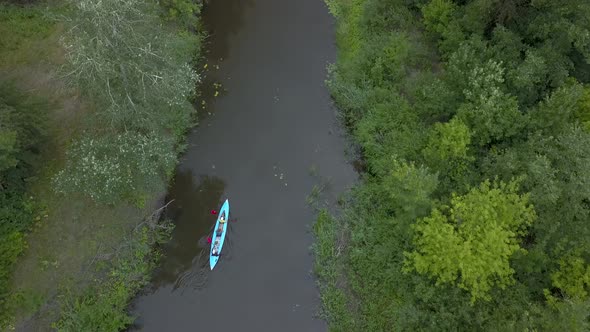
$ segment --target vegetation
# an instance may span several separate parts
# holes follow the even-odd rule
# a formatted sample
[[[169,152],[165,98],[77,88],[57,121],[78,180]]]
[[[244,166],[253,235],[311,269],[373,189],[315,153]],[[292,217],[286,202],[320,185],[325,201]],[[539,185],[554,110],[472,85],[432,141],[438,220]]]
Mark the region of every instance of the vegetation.
[[[41,100],[25,94],[9,82],[0,82],[0,89],[0,326],[7,323],[9,310],[9,286],[10,274],[17,259],[26,246],[23,233],[28,230],[34,220],[35,206],[27,195],[27,183],[35,174],[35,169],[39,163],[39,150],[43,144],[43,140],[46,135],[44,125],[44,114],[48,105]]]
[[[65,192],[83,192],[99,202],[112,203],[124,198],[135,200],[131,195],[141,196],[150,190],[152,184],[160,178],[168,179],[175,165],[176,145],[190,124],[194,110],[188,100],[194,90],[198,77],[189,64],[196,51],[199,40],[186,33],[169,32],[159,24],[156,8],[149,2],[142,0],[110,0],[98,2],[89,0],[71,2],[75,9],[67,20],[72,27],[64,40],[67,63],[64,73],[71,84],[80,87],[85,95],[96,104],[96,112],[89,121],[87,137],[73,147],[67,167],[56,179],[57,188]]]
[[[342,273],[341,253],[339,249],[342,245],[339,241],[341,232],[337,227],[335,219],[331,217],[326,210],[320,210],[317,221],[314,226],[314,232],[316,239],[314,244],[315,258],[315,273],[322,282],[320,286],[321,287],[322,301],[325,307],[324,312],[325,316],[332,324],[332,328],[337,330],[348,331],[353,326],[352,317],[347,314],[347,310],[346,296],[343,290],[338,287]]]
[[[190,1],[166,1],[156,2],[140,0],[71,1],[65,0],[21,5],[0,4],[0,107],[0,329],[17,327],[25,319],[30,328],[45,329],[57,319],[53,327],[65,331],[99,330],[112,331],[124,329],[132,321],[126,311],[128,302],[146,281],[157,255],[151,248],[165,239],[169,226],[152,223],[138,225],[154,208],[173,172],[186,130],[195,124],[195,113],[191,103],[200,76],[192,69],[199,56],[201,38],[198,32],[198,15],[201,5]],[[119,247],[115,255],[107,251]]]
[[[590,5],[585,1],[392,0],[327,0],[328,7],[337,20],[338,61],[332,68],[328,86],[361,150],[367,166],[363,184],[354,189],[339,221],[321,214],[316,227],[318,268],[324,302],[334,331],[446,330],[558,330],[581,331],[590,329],[590,304],[588,278],[590,258],[590,171],[590,133],[588,129],[590,78]],[[345,281],[335,282],[334,271],[342,271]],[[338,259],[327,260],[338,247],[342,250]]]
[[[165,223],[156,227],[154,224],[143,225],[133,232],[124,254],[104,273],[108,276],[104,279],[99,279],[88,287],[82,295],[65,297],[63,307],[62,318],[52,326],[59,331],[120,331],[132,324],[135,318],[129,315],[126,310],[128,303],[139,290],[148,283],[151,270],[157,261],[158,255],[152,251],[153,245],[168,239],[171,228]]]
[[[0,80],[0,327],[8,324],[15,306],[19,305],[19,294],[10,292],[10,277],[17,259],[26,247],[24,233],[29,230],[40,208],[27,193],[28,183],[36,176],[40,161],[40,153],[47,135],[47,120],[45,114],[52,106],[50,102],[44,98],[24,91],[9,75],[0,75],[5,77]],[[0,52],[0,72],[4,66],[15,66],[30,58],[22,49],[28,47],[27,43],[50,36],[53,27],[38,9],[24,8],[1,4],[0,9]]]

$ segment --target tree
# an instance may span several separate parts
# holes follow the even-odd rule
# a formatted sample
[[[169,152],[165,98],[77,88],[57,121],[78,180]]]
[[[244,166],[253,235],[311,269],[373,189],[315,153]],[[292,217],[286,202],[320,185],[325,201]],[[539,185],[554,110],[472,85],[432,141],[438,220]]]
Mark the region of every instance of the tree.
[[[441,178],[443,189],[447,191],[468,185],[469,181],[466,179],[471,171],[472,164],[475,159],[469,150],[471,139],[471,133],[469,129],[462,121],[457,118],[453,118],[450,122],[444,123],[436,123],[430,133],[427,145],[422,152],[427,164],[434,170],[439,172],[439,177]]]
[[[391,158],[392,156],[401,160],[414,159],[418,156],[425,137],[420,133],[424,130],[415,113],[411,111],[408,102],[402,97],[396,94],[389,94],[388,100],[381,102],[368,111],[365,117],[357,123],[355,132],[360,143],[365,153],[369,160],[369,169],[376,174],[382,175],[387,174],[391,168]]]
[[[586,131],[590,133],[590,86],[586,86],[583,91],[581,98],[579,100],[575,114],[575,117],[580,121],[582,125],[586,130]]]
[[[534,130],[541,130],[546,135],[551,135],[555,136],[568,129],[573,120],[577,110],[578,110],[583,93],[582,87],[578,82],[573,81],[566,85],[561,87],[556,90],[548,97],[540,103],[536,108],[531,111],[531,119],[530,124]]]
[[[559,261],[560,269],[552,274],[551,278],[554,286],[560,289],[570,298],[584,300],[588,299],[588,293],[590,290],[590,267],[581,256],[572,255],[563,258]]]
[[[100,1],[84,0],[72,2],[76,9],[75,14],[69,18],[70,28],[63,41],[66,52],[67,64],[64,69],[64,74],[73,84],[82,88],[83,92],[92,97],[99,105],[97,114],[102,123],[108,127],[120,130],[127,130],[131,128],[147,131],[173,130],[182,132],[186,129],[192,109],[186,102],[194,90],[198,77],[187,61],[199,41],[186,35],[174,34],[165,30],[156,15],[155,2],[139,0],[106,0]]]
[[[469,147],[471,139],[471,134],[468,127],[460,120],[454,117],[450,122],[444,123],[436,123],[430,134],[427,145],[423,152],[427,159],[436,160],[443,162],[445,162],[456,159],[465,160],[474,159],[469,156]]]
[[[526,31],[526,36],[529,40],[543,43],[546,45],[550,45],[564,54],[568,54],[574,49],[581,53],[586,59],[586,61],[590,62],[590,26],[590,3],[584,0],[537,0],[531,2],[529,6],[533,9]]]
[[[454,16],[456,15],[457,7],[452,1],[446,0],[433,0],[421,8],[425,27],[430,31],[440,35],[444,35],[450,25],[453,21]]]
[[[17,165],[18,161],[15,156],[16,151],[16,131],[12,130],[5,129],[0,127],[0,173]],[[0,181],[0,189],[3,189],[1,179]]]
[[[528,204],[528,195],[518,195],[516,182],[491,184],[488,180],[465,195],[453,197],[451,207],[435,208],[430,216],[419,220],[414,226],[416,233],[414,240],[416,248],[413,252],[406,253],[406,271],[416,270],[419,274],[425,274],[435,278],[438,285],[445,283],[457,283],[459,287],[470,292],[472,302],[481,299],[490,299],[489,293],[493,286],[504,288],[513,282],[512,276],[514,272],[509,263],[510,258],[516,251],[523,250],[519,246],[519,237],[525,234],[525,228],[531,224],[535,218],[533,207]]]
[[[43,143],[46,137],[46,126],[45,122],[47,109],[51,106],[48,102],[39,98],[35,98],[22,92],[11,82],[0,82],[0,190],[3,185],[3,180],[9,173],[17,168],[26,169],[24,173],[18,177],[31,172],[32,166],[37,159],[40,145]]]
[[[468,87],[464,91],[466,102],[459,108],[458,115],[471,129],[473,133],[473,142],[480,146],[483,146],[496,141],[501,141],[516,135],[524,125],[525,119],[519,111],[516,98],[502,91],[503,76],[504,72],[501,64],[490,60],[482,66],[477,66],[470,71],[468,78]]]
[[[485,175],[490,176],[496,175],[505,180],[516,177],[522,177],[521,188],[530,194],[530,199],[535,208],[538,217],[531,228],[527,246],[532,247],[556,261],[573,250],[579,250],[586,255],[590,253],[590,246],[587,240],[590,236],[590,226],[587,221],[590,216],[590,169],[586,166],[590,164],[590,135],[579,127],[570,125],[560,133],[530,133],[527,140],[514,145],[504,150],[489,154],[481,164],[481,168]]]

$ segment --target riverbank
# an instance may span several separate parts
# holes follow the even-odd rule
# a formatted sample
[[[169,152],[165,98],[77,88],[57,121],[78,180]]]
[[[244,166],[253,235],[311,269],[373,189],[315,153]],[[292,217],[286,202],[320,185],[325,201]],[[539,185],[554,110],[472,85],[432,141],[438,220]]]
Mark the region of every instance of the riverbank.
[[[155,222],[154,211],[161,209],[175,162],[160,174],[150,175],[155,185],[138,187],[136,192],[129,191],[114,204],[97,201],[87,189],[100,187],[100,183],[94,186],[87,182],[84,189],[63,190],[56,193],[56,175],[68,168],[65,177],[76,178],[77,165],[71,150],[80,140],[106,137],[118,134],[93,131],[94,126],[105,128],[94,121],[103,107],[99,90],[91,90],[80,81],[73,80],[63,75],[62,66],[72,66],[71,50],[65,49],[59,39],[65,36],[72,42],[74,35],[64,36],[69,24],[67,20],[77,18],[75,6],[63,7],[67,2],[53,1],[21,7],[6,5],[0,7],[3,19],[0,25],[0,45],[10,45],[2,49],[0,70],[4,81],[16,81],[16,88],[32,98],[40,99],[44,112],[44,142],[34,150],[40,152],[31,172],[27,176],[22,194],[31,207],[29,215],[15,218],[5,204],[0,217],[3,226],[26,220],[14,234],[24,234],[24,240],[19,248],[11,249],[17,259],[15,264],[3,265],[1,275],[11,276],[8,292],[0,294],[2,307],[1,324],[7,329],[43,331],[51,329],[52,323],[57,322],[55,327],[62,331],[101,330],[117,330],[125,328],[132,320],[127,313],[127,303],[147,280],[158,254],[153,251],[154,245],[168,239],[170,224]],[[161,16],[168,34],[181,36],[193,45],[175,44],[185,49],[175,51],[172,64],[182,62],[192,64],[199,56],[200,37],[191,37],[187,31],[198,28],[197,18],[199,7],[191,3],[181,8],[175,8],[173,3],[163,2],[166,10]],[[169,119],[175,122],[173,133],[174,147],[170,149],[176,154],[182,150],[183,135],[194,122],[194,117],[177,112],[180,117]],[[179,104],[186,98],[172,93],[171,97],[179,97]],[[149,39],[155,36],[144,35],[139,37]],[[127,139],[126,145],[135,144]],[[193,84],[188,90],[196,89]]]
[[[328,0],[327,4],[337,21],[338,60],[332,69],[328,85],[355,141],[361,146],[364,164],[363,183],[352,190],[337,218],[322,211],[315,225],[316,274],[319,279],[325,316],[333,331],[500,330],[560,330],[583,331],[588,329],[589,300],[586,279],[589,263],[588,223],[590,194],[586,188],[590,175],[586,166],[590,161],[588,122],[590,87],[587,45],[579,42],[589,31],[585,18],[590,9],[577,0],[567,4],[547,3],[522,3],[510,8],[483,2],[353,0]]]

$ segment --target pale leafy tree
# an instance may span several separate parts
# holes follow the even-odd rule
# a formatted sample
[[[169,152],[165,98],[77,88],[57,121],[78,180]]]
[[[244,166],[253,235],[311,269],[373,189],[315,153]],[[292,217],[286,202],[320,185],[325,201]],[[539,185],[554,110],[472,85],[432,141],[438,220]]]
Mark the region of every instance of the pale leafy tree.
[[[63,69],[63,73],[70,83],[79,88],[95,105],[95,116],[89,121],[92,128],[79,142],[73,144],[69,152],[66,169],[56,176],[56,190],[63,192],[82,192],[99,202],[112,203],[124,198],[136,201],[162,183],[174,167],[177,140],[190,124],[194,110],[188,100],[194,90],[198,77],[187,61],[192,58],[192,53],[198,45],[198,39],[179,33],[170,31],[161,23],[156,2],[140,0],[78,0],[70,2],[74,12],[67,20],[69,28],[62,40],[66,51],[66,64]]]
[[[79,0],[71,2],[76,10],[68,22],[70,27],[63,40],[66,51],[67,65],[64,69],[64,75],[99,103],[98,114],[101,120],[115,128],[133,128],[153,130],[168,129],[176,124],[178,118],[186,118],[186,112],[191,113],[186,101],[194,89],[198,76],[186,61],[192,49],[190,44],[195,41],[167,31],[157,16],[154,2],[141,0]]]
[[[416,250],[406,254],[406,271],[415,270],[419,273],[428,275],[436,279],[437,285],[451,283],[470,292],[472,302],[482,299],[490,299],[490,290],[495,286],[503,288],[513,283],[513,270],[510,266],[510,258],[517,250],[523,250],[519,245],[519,237],[523,235],[526,227],[532,223],[535,218],[533,207],[528,204],[528,195],[520,195],[516,192],[517,186],[515,182],[494,184],[486,181],[465,195],[453,197],[451,207],[437,208],[433,210],[431,215],[418,221],[414,226],[416,233],[414,240]]]
[[[502,84],[504,81],[504,71],[500,63],[490,60],[482,66],[477,66],[470,71],[468,75],[468,87],[463,91],[466,102],[459,108],[458,115],[465,123],[469,125],[474,134],[474,143],[481,145],[486,145],[492,142],[502,140],[510,137],[518,133],[523,126],[525,119],[519,111],[516,98],[502,91]]]

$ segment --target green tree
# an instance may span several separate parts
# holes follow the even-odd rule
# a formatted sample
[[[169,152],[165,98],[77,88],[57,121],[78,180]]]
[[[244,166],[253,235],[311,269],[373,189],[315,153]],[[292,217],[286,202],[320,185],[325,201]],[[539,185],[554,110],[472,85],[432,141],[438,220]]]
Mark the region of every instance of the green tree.
[[[554,286],[562,290],[568,297],[582,300],[586,300],[588,297],[588,293],[590,290],[590,267],[581,256],[573,256],[564,257],[559,261],[560,269],[552,274],[551,278]]]
[[[590,87],[586,86],[583,91],[581,98],[579,100],[575,114],[575,116],[581,123],[584,127],[586,131],[590,133]]]
[[[528,139],[505,150],[489,154],[481,164],[482,171],[488,176],[496,175],[505,180],[515,177],[524,177],[520,187],[529,194],[538,216],[530,231],[529,246],[535,246],[539,252],[547,254],[556,261],[573,250],[579,250],[586,254],[590,253],[590,246],[587,240],[590,236],[590,228],[587,221],[590,216],[590,208],[587,203],[590,198],[590,170],[587,166],[590,162],[590,135],[579,127],[570,125],[561,132],[544,135],[540,133],[530,134]]]
[[[414,160],[418,157],[425,137],[420,134],[424,129],[422,125],[417,118],[416,114],[410,110],[409,104],[403,97],[396,95],[389,95],[388,99],[376,105],[368,111],[366,115],[362,120],[358,122],[355,131],[358,139],[366,155],[370,156],[368,165],[371,171],[381,175],[386,174],[390,169],[391,156],[393,156],[401,160],[413,159]]]
[[[16,140],[17,136],[15,131],[6,129],[0,127],[0,173],[17,165],[18,161],[15,156],[16,151]],[[0,190],[2,187],[2,183],[0,180]]]
[[[545,135],[557,135],[567,129],[573,121],[577,110],[579,109],[580,101],[583,95],[583,89],[581,85],[575,82],[569,84],[561,87],[554,91],[551,95],[541,102],[535,109],[531,111],[531,118],[530,125],[537,130],[542,130]]]
[[[565,54],[571,53],[574,49],[579,52],[585,57],[587,61],[590,61],[590,23],[590,3],[583,0],[557,1],[545,0],[538,0],[530,3],[533,15],[529,16],[530,18],[526,33],[527,38],[545,43],[545,45],[552,44],[554,48]]]
[[[6,175],[7,171],[16,167],[30,168],[37,159],[39,147],[44,141],[46,134],[45,123],[47,110],[51,105],[47,102],[24,93],[17,88],[13,82],[0,82],[0,186],[2,183],[2,174]]]
[[[423,151],[423,153],[427,159],[445,162],[456,159],[465,160],[470,160],[474,158],[469,155],[469,147],[471,139],[471,134],[468,127],[460,120],[456,118],[447,123],[436,123],[429,137],[427,146]]]
[[[475,67],[471,72],[468,79],[469,84],[467,89],[464,91],[466,102],[459,109],[458,114],[459,118],[469,125],[473,133],[473,140],[477,145],[482,146],[495,142],[504,140],[517,134],[524,125],[525,119],[519,111],[516,98],[502,91],[503,75],[504,71],[499,63],[490,60],[485,65]]]
[[[457,7],[452,1],[446,0],[433,0],[421,8],[425,27],[430,31],[440,35],[444,35],[450,25],[453,21]]]
[[[590,300],[582,301],[578,300],[566,299],[566,300],[556,302],[548,307],[541,309],[533,318],[537,319],[531,325],[539,331],[561,331],[582,332],[590,330],[590,322],[589,318],[590,314]]]
[[[519,237],[524,235],[525,228],[533,222],[535,215],[533,208],[528,203],[528,195],[517,195],[517,187],[515,182],[490,185],[489,181],[485,181],[478,188],[474,188],[466,195],[453,197],[451,208],[434,209],[431,216],[419,220],[415,226],[416,235],[414,239],[416,250],[407,254],[406,271],[415,270],[419,273],[431,276],[437,280],[437,284],[454,283],[471,293],[472,302],[481,299],[490,300],[489,291],[495,286],[504,288],[513,282],[512,276],[514,272],[509,263],[511,257],[517,250],[522,250],[519,245]]]
[[[165,11],[165,16],[167,19],[177,21],[188,29],[192,29],[196,28],[197,19],[197,15],[201,9],[202,3],[200,2],[188,0],[159,0],[160,5]]]

